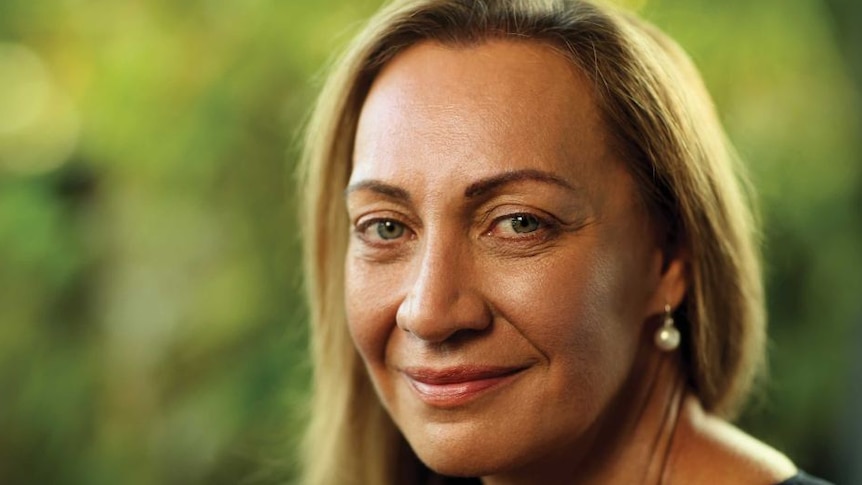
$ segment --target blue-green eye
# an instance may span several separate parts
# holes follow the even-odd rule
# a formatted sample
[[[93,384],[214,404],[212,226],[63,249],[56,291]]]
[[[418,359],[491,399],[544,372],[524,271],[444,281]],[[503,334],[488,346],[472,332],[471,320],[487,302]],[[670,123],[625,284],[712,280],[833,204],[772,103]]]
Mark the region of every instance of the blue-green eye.
[[[513,216],[509,219],[513,231],[517,233],[530,233],[538,230],[541,223],[536,217],[528,214],[519,214]]]
[[[405,229],[404,225],[398,222],[391,220],[381,220],[376,223],[376,230],[379,237],[384,240],[391,240],[399,238],[404,235]]]

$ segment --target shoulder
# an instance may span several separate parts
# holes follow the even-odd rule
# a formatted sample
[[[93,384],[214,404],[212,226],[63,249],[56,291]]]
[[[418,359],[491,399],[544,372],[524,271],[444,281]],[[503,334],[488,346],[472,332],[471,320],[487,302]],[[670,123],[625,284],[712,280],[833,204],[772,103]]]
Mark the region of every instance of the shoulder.
[[[723,420],[703,411],[696,397],[690,396],[683,402],[667,465],[670,483],[690,483],[772,485],[780,484],[797,475],[798,470],[788,457]],[[788,485],[798,485],[792,480]]]

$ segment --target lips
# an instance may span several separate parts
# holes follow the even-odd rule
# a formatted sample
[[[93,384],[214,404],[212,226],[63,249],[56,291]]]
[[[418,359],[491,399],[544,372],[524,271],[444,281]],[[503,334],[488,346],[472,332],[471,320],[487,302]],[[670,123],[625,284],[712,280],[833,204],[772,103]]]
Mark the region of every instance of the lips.
[[[408,382],[421,400],[430,406],[442,408],[451,408],[463,405],[495,390],[500,388],[513,381],[527,367],[489,366],[459,366],[440,369],[416,367],[404,368],[402,372]]]

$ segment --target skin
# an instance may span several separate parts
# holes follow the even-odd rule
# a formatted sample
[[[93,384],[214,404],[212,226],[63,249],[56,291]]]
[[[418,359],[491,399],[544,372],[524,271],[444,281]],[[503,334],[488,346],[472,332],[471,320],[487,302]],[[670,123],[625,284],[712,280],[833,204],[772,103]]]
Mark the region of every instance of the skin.
[[[699,405],[686,396],[684,373],[674,353],[660,353],[651,342],[667,303],[676,308],[686,293],[685,262],[681,257],[666,262],[633,180],[611,148],[613,142],[602,122],[587,79],[554,49],[536,42],[493,41],[466,49],[423,42],[396,56],[377,77],[363,107],[356,134],[353,168],[345,199],[353,230],[346,259],[346,303],[350,332],[383,404],[420,459],[440,474],[481,477],[487,483],[684,483],[688,467],[702,473],[722,448],[743,434],[734,428],[714,440],[712,419],[698,414]],[[461,404],[442,407],[426,401],[410,377],[410,369],[448,369],[454,366],[491,366],[518,369],[504,382]],[[793,467],[761,467],[763,452],[756,443],[752,470],[767,469],[757,477],[769,479],[792,476]]]

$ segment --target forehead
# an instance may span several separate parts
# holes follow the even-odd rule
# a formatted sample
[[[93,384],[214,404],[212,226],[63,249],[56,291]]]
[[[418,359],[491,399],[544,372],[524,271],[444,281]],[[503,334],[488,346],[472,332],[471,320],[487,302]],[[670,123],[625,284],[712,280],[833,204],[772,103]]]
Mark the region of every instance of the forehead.
[[[589,81],[565,55],[545,43],[527,40],[493,40],[473,46],[450,46],[428,41],[411,47],[398,55],[384,67],[375,80],[362,109],[355,142],[353,179],[366,175],[380,177],[431,164],[451,163],[450,170],[493,171],[532,168],[556,171],[586,171],[607,158],[607,138]]]

